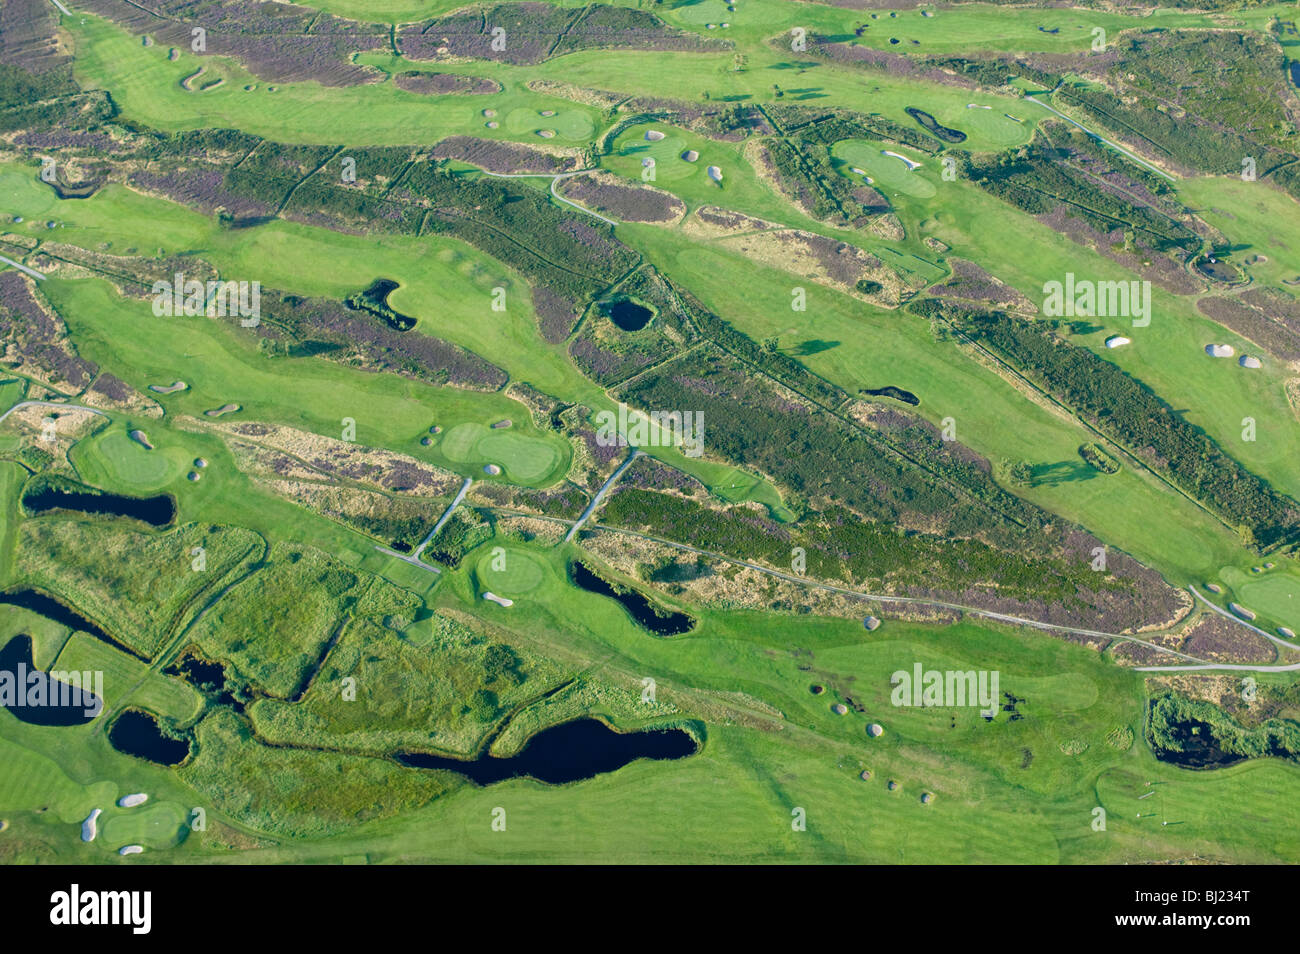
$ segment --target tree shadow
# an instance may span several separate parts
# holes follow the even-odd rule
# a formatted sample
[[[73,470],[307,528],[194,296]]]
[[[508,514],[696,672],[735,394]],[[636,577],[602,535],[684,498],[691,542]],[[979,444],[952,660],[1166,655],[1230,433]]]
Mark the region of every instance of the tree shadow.
[[[1078,460],[1066,460],[1053,463],[1035,465],[1031,469],[1031,486],[1054,486],[1077,481],[1094,479],[1097,475],[1097,471],[1085,462]]]
[[[801,343],[788,351],[789,354],[802,357],[821,353],[832,349],[840,345],[840,341],[830,341],[819,339],[811,339]]]

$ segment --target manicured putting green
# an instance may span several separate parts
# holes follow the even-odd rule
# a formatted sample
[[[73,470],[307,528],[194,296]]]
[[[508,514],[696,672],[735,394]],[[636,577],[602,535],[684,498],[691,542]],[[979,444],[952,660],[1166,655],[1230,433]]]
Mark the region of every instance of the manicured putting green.
[[[504,125],[506,130],[513,134],[535,134],[539,130],[554,130],[555,138],[576,141],[588,140],[594,132],[594,126],[591,120],[585,113],[575,110],[560,109],[552,116],[543,116],[541,111],[529,108],[518,108],[511,111],[506,115]]]
[[[862,177],[853,172],[852,168],[860,168],[872,179],[874,186],[887,196],[901,193],[915,198],[924,199],[932,197],[936,194],[936,187],[925,178],[920,170],[910,171],[902,160],[882,153],[886,146],[879,143],[867,140],[850,140],[835,144],[832,150],[833,156],[847,164],[840,171],[856,181],[862,181]]]
[[[139,488],[154,488],[164,485],[174,477],[177,470],[161,449],[148,450],[123,431],[114,430],[107,433],[88,448],[89,452],[104,469],[107,474],[124,484]]]
[[[559,462],[559,452],[545,441],[507,430],[496,430],[477,423],[470,422],[458,425],[447,432],[440,445],[441,452],[451,461],[462,464],[496,464],[502,467],[506,475],[517,479],[532,480],[544,476]]]
[[[660,124],[638,124],[618,136],[615,141],[614,150],[617,155],[638,160],[652,158],[655,162],[655,181],[678,181],[695,174],[703,175],[705,167],[710,164],[708,155],[701,154],[696,162],[688,162],[680,157],[688,148],[687,143],[670,128]],[[666,138],[656,141],[645,140],[645,134],[649,131],[663,132]]]
[[[1244,606],[1253,611],[1267,615],[1294,629],[1300,624],[1300,577],[1292,573],[1283,571],[1262,574],[1241,583],[1236,589]]]
[[[543,581],[544,569],[535,557],[523,550],[493,547],[487,551],[476,567],[477,576],[482,588],[495,594],[510,597],[526,593],[536,588]]]
[[[980,108],[950,109],[942,111],[938,119],[943,124],[983,138],[996,145],[1011,145],[1027,141],[1030,137],[1031,129],[1027,123],[1017,123],[1006,116],[1003,108],[993,104],[984,104],[994,107],[989,109]]]
[[[147,803],[137,808],[107,810],[105,814],[114,813],[106,820],[101,816],[99,837],[106,846],[114,850],[126,845],[137,844],[149,849],[160,849],[172,847],[180,841],[183,826],[187,820],[187,810],[175,802]]]

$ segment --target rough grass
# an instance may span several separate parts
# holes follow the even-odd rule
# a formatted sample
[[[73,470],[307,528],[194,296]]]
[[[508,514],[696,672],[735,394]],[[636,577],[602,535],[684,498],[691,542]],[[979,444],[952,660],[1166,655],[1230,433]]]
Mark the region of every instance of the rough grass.
[[[25,521],[19,531],[17,577],[32,586],[64,597],[78,610],[104,628],[110,635],[149,657],[158,650],[202,593],[214,587],[241,564],[260,555],[262,541],[248,530],[191,524],[161,534],[127,528],[122,521],[70,519],[59,514]],[[193,570],[194,548],[204,549],[205,570]]]

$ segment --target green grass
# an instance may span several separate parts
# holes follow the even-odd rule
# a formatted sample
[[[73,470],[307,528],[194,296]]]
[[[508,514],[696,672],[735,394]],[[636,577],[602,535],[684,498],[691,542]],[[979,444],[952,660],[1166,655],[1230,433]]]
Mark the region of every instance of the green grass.
[[[590,139],[595,130],[595,123],[589,114],[577,108],[554,110],[553,116],[544,116],[542,110],[519,106],[505,114],[504,126],[507,131],[519,137],[530,136],[541,138],[540,131],[548,130],[555,133],[555,139],[573,142],[584,142]]]
[[[273,547],[266,565],[240,584],[198,621],[189,636],[209,658],[230,660],[239,673],[273,696],[291,696],[346,616],[346,595],[355,598],[361,580],[327,555],[313,549],[278,544]]]
[[[84,461],[88,467],[96,468],[114,482],[144,492],[159,490],[181,478],[192,468],[192,457],[187,454],[184,447],[160,448],[149,431],[147,422],[141,422],[139,427],[148,437],[155,450],[149,450],[128,435],[127,427],[113,427],[100,432],[79,447],[79,452],[91,459]]]
[[[564,564],[583,550],[526,543],[523,532],[488,541],[440,577],[375,552],[372,540],[274,496],[240,472],[216,435],[182,429],[176,419],[231,401],[245,408],[234,420],[263,420],[336,437],[343,417],[355,418],[360,443],[392,448],[481,479],[484,463],[501,464],[505,481],[544,487],[564,474],[570,449],[505,395],[466,393],[308,359],[268,359],[230,325],[199,319],[161,320],[101,282],[51,277],[41,287],[64,316],[82,354],[140,389],[184,378],[188,391],[156,397],[167,416],[139,421],[120,414],[70,455],[79,476],[110,491],[176,493],[183,529],[155,534],[47,517],[18,524],[13,502],[22,471],[0,461],[0,581],[12,583],[14,541],[23,541],[17,569],[75,594],[78,604],[167,653],[191,640],[267,690],[287,697],[345,616],[354,617],[300,704],[265,699],[249,707],[253,727],[277,741],[382,754],[401,744],[469,753],[518,706],[495,751],[516,752],[532,732],[563,719],[593,714],[624,730],[675,721],[699,733],[703,751],[679,763],[638,762],[617,773],[559,788],[521,779],[482,789],[359,754],[267,748],[227,709],[201,715],[194,761],[173,772],[112,752],[100,723],[65,730],[26,726],[0,712],[0,812],[14,824],[0,839],[3,860],[108,860],[119,844],[143,843],[167,860],[229,860],[231,833],[271,833],[239,861],[554,861],[1144,862],[1188,859],[1272,863],[1294,861],[1297,766],[1271,759],[1200,773],[1157,763],[1141,736],[1148,684],[1104,654],[1040,633],[965,622],[942,626],[890,621],[870,634],[857,621],[683,603],[680,591],[652,595],[700,622],[682,638],[654,639],[614,603],[569,585]],[[767,40],[794,25],[838,35],[870,23],[859,43],[917,53],[1084,50],[1092,28],[1210,26],[1207,15],[1163,10],[1141,18],[1096,11],[962,5],[934,15],[747,0],[734,12],[711,0],[656,9],[670,22],[736,43],[749,62],[733,71],[731,53],[581,52],[522,69],[475,62],[448,68],[501,80],[504,91],[489,97],[417,97],[387,82],[352,88],[256,83],[230,59],[202,60],[223,87],[187,94],[176,82],[199,66],[90,16],[65,18],[81,80],[109,88],[125,119],[173,129],[231,125],[288,141],[370,144],[434,141],[455,132],[537,142],[536,128],[555,128],[559,144],[582,144],[606,121],[593,109],[527,91],[527,79],[552,79],[646,96],[770,103],[777,82],[787,102],[865,109],[914,126],[902,109],[914,105],[970,135],[963,149],[1002,149],[1027,139],[1039,114],[1014,125],[1024,101],[846,68],[769,47]],[[808,312],[789,310],[793,276],[672,228],[618,226],[617,235],[757,341],[776,334],[780,347],[848,391],[891,384],[921,395],[918,412],[934,423],[953,416],[959,439],[992,460],[1027,460],[1046,478],[1017,491],[1157,567],[1176,583],[1220,576],[1246,606],[1279,618],[1299,586],[1291,564],[1258,576],[1232,532],[1131,465],[1111,477],[1063,467],[1092,434],[1033,400],[918,321],[807,282]],[[284,222],[226,231],[207,218],[112,185],[85,201],[61,202],[35,180],[34,167],[2,164],[0,184],[24,234],[132,256],[195,251],[227,276],[250,277],[292,293],[345,298],[381,274],[400,282],[391,304],[430,332],[472,349],[558,399],[604,409],[613,403],[538,335],[525,281],[464,244],[446,239],[346,236]],[[737,146],[664,125],[668,140],[645,143],[643,124],[623,132],[602,165],[637,182],[645,155],[658,159],[656,183],[695,207],[709,202],[852,242],[929,281],[946,272],[921,239],[934,235],[1036,300],[1044,281],[1064,276],[1120,278],[1127,274],[965,183],[942,182],[935,159],[911,175],[872,142],[839,145],[836,157],[867,170],[895,201],[908,236],[895,244],[814,223],[758,179]],[[1203,359],[1203,338],[1239,343],[1196,314],[1190,300],[1156,293],[1156,317],[1115,360],[1279,487],[1297,492],[1297,430],[1274,367],[1252,375]],[[104,670],[111,705],[135,704],[182,722],[199,717],[201,702],[188,686],[31,614],[8,613],[0,633],[31,632],[38,662]],[[1270,257],[1250,270],[1258,283],[1283,279],[1300,235],[1268,186],[1194,179],[1181,194],[1231,237]],[[927,668],[997,670],[1023,719],[986,722],[971,709],[893,708],[889,673],[919,663]],[[269,560],[184,629],[207,595],[189,577],[191,534],[236,525],[270,543]],[[773,486],[733,465],[654,449],[730,501],[757,501],[788,517]],[[321,0],[321,8],[380,20],[418,18],[447,10],[447,0]],[[185,807],[207,804],[213,830],[179,840]],[[103,807],[101,842],[82,846],[75,827],[92,806]],[[126,791],[149,791],[144,808],[116,810],[111,800]],[[509,646],[523,679],[506,678],[497,646]],[[389,72],[414,64],[375,54],[360,59]],[[183,479],[195,456],[212,462],[198,485]],[[1238,440],[1244,415],[1259,420],[1260,441]],[[485,589],[516,599],[509,610],[483,605]],[[491,808],[507,809],[508,832],[490,831]],[[144,452],[125,435],[142,427],[157,449]],[[646,676],[659,686],[654,706],[639,703]],[[496,286],[508,289],[504,314],[487,306]],[[791,831],[791,809],[807,811],[808,832]],[[504,128],[486,132],[482,108],[496,109]],[[1110,814],[1105,834],[1090,826],[1098,804]],[[344,676],[357,678],[357,702],[340,696]],[[417,443],[432,423],[444,430],[429,449]],[[721,189],[703,175],[711,163],[725,170]],[[1099,348],[1110,328],[1076,342]],[[3,386],[0,406],[23,387]]]
[[[913,150],[865,140],[847,140],[834,145],[832,155],[846,164],[840,171],[856,182],[862,178],[851,170],[860,167],[873,181],[874,187],[891,200],[901,193],[919,199],[932,198],[936,193],[936,186],[929,180],[934,176],[938,160],[916,154]],[[911,170],[901,161],[893,156],[884,155],[884,149],[901,154],[921,163],[926,172]]]
[[[140,525],[119,520],[71,517],[55,513],[22,523],[16,576],[21,582],[64,597],[82,613],[105,629],[111,636],[148,657],[156,653],[203,593],[217,587],[225,576],[261,554],[262,544],[255,534],[239,528],[223,529],[191,524],[163,533],[140,529]],[[195,547],[204,549],[205,570],[194,571]]]
[[[82,633],[77,633],[68,639],[58,657],[49,667],[57,670],[103,672],[104,713],[118,711],[128,703],[183,725],[198,714],[202,701],[197,692],[182,680],[153,671],[145,664],[128,656],[98,639]]]
[[[1232,600],[1261,616],[1255,623],[1267,629],[1268,620],[1300,632],[1300,572],[1292,561],[1287,561],[1271,570],[1263,569],[1259,574],[1240,566],[1223,566],[1216,578],[1231,589],[1222,600],[1223,605]]]
[[[114,808],[99,817],[98,824],[103,847],[114,850],[125,845],[138,844],[149,850],[155,850],[173,847],[189,832],[189,810],[175,802],[150,802],[144,805],[129,809]]]
[[[475,572],[480,588],[507,597],[514,597],[525,594],[539,586],[547,569],[525,550],[500,548],[500,553],[494,548],[479,558]]]

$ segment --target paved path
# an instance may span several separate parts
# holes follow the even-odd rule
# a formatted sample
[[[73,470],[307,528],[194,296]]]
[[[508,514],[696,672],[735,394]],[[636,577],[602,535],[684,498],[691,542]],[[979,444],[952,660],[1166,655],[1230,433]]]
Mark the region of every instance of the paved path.
[[[417,560],[428,545],[450,518],[452,514],[462,501],[467,493],[473,482],[472,478],[466,477],[458,492],[440,518],[414,551],[413,557]]]
[[[473,478],[465,478],[463,483],[458,492],[440,518],[411,554],[405,554],[384,546],[376,545],[375,549],[390,556],[416,567],[437,574],[441,574],[441,569],[420,560],[420,556],[432,540],[442,528],[462,501],[473,483]]]
[[[498,178],[548,178],[552,180],[550,184],[550,192],[558,201],[596,218],[612,226],[617,226],[619,222],[608,218],[567,199],[558,194],[556,187],[558,181],[597,170],[593,168],[552,175],[548,174],[502,174],[481,170],[486,175]]]
[[[75,409],[89,412],[107,418],[111,417],[105,412],[95,408],[73,404],[39,400],[28,400],[17,403],[0,415],[0,422],[2,422],[12,413],[23,408],[36,406],[67,410]]]
[[[582,513],[564,538],[565,542],[572,541],[583,525],[598,506],[608,491],[623,473],[643,452],[638,448],[633,448],[632,452],[624,462],[610,476],[598,491],[587,508]]]
[[[1025,98],[1047,109],[1066,121],[1103,143],[1109,146],[1145,168],[1171,182],[1177,182],[1175,178],[1127,149],[1097,134],[1062,112],[1042,101],[1038,96],[1048,95],[1055,90],[1041,93],[1027,93]]]
[[[36,279],[41,280],[47,278],[44,274],[34,270],[14,260],[0,254],[0,262],[18,269],[23,272]]]

